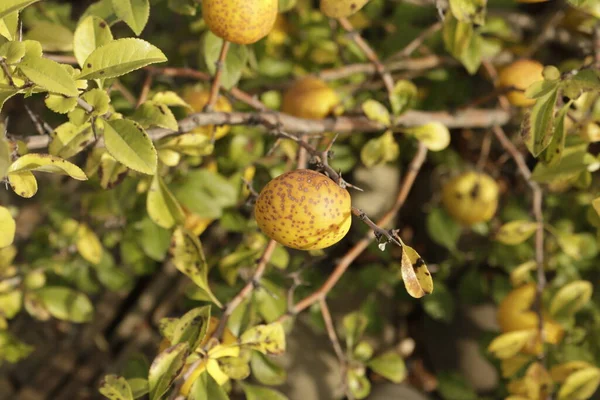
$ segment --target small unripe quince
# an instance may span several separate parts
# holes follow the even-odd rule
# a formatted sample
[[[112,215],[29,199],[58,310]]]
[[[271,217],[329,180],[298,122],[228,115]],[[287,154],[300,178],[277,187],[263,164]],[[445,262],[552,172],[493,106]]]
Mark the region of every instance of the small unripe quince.
[[[328,247],[340,241],[347,233],[351,225],[351,201],[350,194],[325,175],[314,171],[301,169],[288,172],[270,181],[261,192],[257,200],[255,208],[255,217],[260,228],[267,236],[288,247],[303,250],[314,250]]]
[[[369,0],[321,0],[320,7],[321,11],[327,16],[331,18],[340,18],[347,17],[355,13],[360,10],[363,6],[367,4]]]
[[[256,42],[266,36],[272,29],[277,16],[279,0],[202,0],[202,10],[204,19],[210,30],[217,36],[227,41],[239,44],[251,44]]]
[[[334,111],[340,104],[340,99],[335,91],[331,88],[323,81],[314,77],[308,76],[297,81],[284,93],[282,108],[283,112],[300,118],[313,119],[323,119]]]
[[[502,87],[513,87],[520,90],[510,91],[507,95],[508,100],[512,105],[520,107],[528,107],[535,104],[535,99],[531,99],[525,96],[524,91],[532,84],[543,79],[543,74],[544,66],[540,63],[534,60],[526,59],[516,61],[502,69],[499,74],[499,85]]]
[[[484,173],[467,172],[457,176],[446,183],[442,190],[442,201],[448,213],[458,222],[467,226],[482,222],[489,221],[497,211],[499,190],[498,186],[494,179]]]
[[[538,329],[538,314],[532,310],[536,295],[536,289],[535,284],[531,283],[522,286],[513,290],[503,299],[498,308],[497,317],[500,327],[503,332],[507,332],[530,329]],[[549,318],[545,317],[543,325],[545,342],[553,344],[557,344],[561,341],[564,334],[564,330],[561,325]],[[541,344],[539,340],[529,347],[525,350],[535,354],[541,350]]]
[[[201,112],[207,104],[210,97],[209,91],[198,88],[189,88],[184,91],[183,98],[192,108],[196,112]],[[217,127],[209,126],[198,127],[191,132],[196,133],[200,133],[210,137],[213,133],[214,128],[214,136],[215,140],[222,138],[230,131],[230,126],[225,125]],[[219,96],[214,106],[214,111],[223,112],[232,112],[233,109],[231,103],[223,96]]]

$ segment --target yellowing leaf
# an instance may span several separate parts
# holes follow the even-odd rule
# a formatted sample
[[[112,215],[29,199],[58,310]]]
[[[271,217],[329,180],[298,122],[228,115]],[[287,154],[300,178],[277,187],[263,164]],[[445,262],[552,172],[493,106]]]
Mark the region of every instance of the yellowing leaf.
[[[510,272],[510,276],[511,284],[515,287],[521,286],[523,284],[528,283],[531,279],[531,271],[535,270],[537,263],[532,260],[521,264],[515,268]]]
[[[106,375],[102,380],[100,384],[99,391],[101,394],[111,400],[132,400],[134,399],[131,387],[125,378],[114,375]]]
[[[147,210],[150,217],[156,224],[166,229],[170,229],[175,225],[183,222],[185,216],[181,207],[176,199],[169,190],[157,173],[154,177],[148,192],[147,201]]]
[[[592,201],[592,205],[595,211],[600,215],[600,196]]]
[[[154,95],[152,99],[155,103],[163,104],[169,107],[184,107],[193,112],[193,108],[176,93],[172,91],[165,91],[163,92],[159,92]]]
[[[220,386],[226,383],[230,379],[221,369],[217,360],[213,359],[208,359],[206,365],[206,370],[210,375]]]
[[[550,313],[554,316],[571,316],[581,309],[590,301],[593,291],[593,286],[591,282],[582,280],[571,282],[562,287],[553,298],[550,305]]]
[[[446,126],[439,122],[433,122],[417,127],[409,128],[405,128],[404,132],[415,137],[415,138],[421,142],[431,151],[440,151],[448,147],[451,139],[449,130]]]
[[[496,357],[502,359],[510,358],[516,355],[527,345],[533,340],[535,339],[537,333],[533,328],[528,330],[523,330],[504,333],[494,339],[488,347],[488,351],[492,353]]]
[[[156,126],[176,131],[178,130],[178,124],[176,119],[171,110],[166,105],[152,101],[147,101],[138,108],[133,116],[134,119],[139,122],[142,126],[147,127]]]
[[[38,188],[37,181],[35,177],[31,172],[27,171],[21,172],[8,173],[8,180],[11,187],[16,194],[22,197],[26,198],[30,198],[34,196],[37,192]]]
[[[143,128],[134,121],[125,119],[120,119],[111,121],[104,121],[104,139],[107,150],[116,160],[133,170],[147,174],[152,175],[156,172],[157,164],[157,153],[151,140]]]
[[[26,57],[17,66],[25,76],[34,83],[47,91],[73,97],[78,96],[78,90],[74,79],[65,68],[56,62],[46,58]]]
[[[174,137],[164,139],[158,146],[162,149],[167,149],[176,151],[187,155],[200,157],[211,154],[215,148],[209,136],[199,133],[185,133],[187,134],[178,135]]]
[[[517,221],[512,221],[505,224],[500,228],[495,237],[495,240],[507,245],[516,245],[522,243],[534,234],[538,226],[536,222],[521,220],[515,220]]]
[[[99,79],[112,78],[120,76],[154,63],[158,63],[167,61],[167,59],[161,50],[149,43],[140,39],[132,38],[126,38],[112,41],[97,48],[88,56],[83,65],[83,69],[79,79]]]
[[[46,106],[51,110],[57,113],[64,114],[71,112],[77,105],[77,97],[65,97],[62,95],[50,94],[46,97],[45,102]]]
[[[86,123],[80,126],[78,126],[70,122],[66,122],[55,129],[53,136],[48,148],[50,154],[63,158],[70,158],[82,151],[93,139],[93,131],[90,123]]]
[[[25,55],[26,51],[26,45],[21,42],[17,41],[13,41],[11,42],[7,42],[0,46],[0,56],[4,57],[6,62],[9,64],[15,64],[19,62]]]
[[[80,255],[87,261],[95,265],[99,264],[102,260],[103,250],[102,245],[96,234],[85,224],[81,223],[79,226],[77,233],[76,247]]]
[[[0,248],[7,247],[13,243],[16,229],[16,224],[10,212],[7,208],[0,206]]]
[[[206,292],[214,303],[221,307],[221,304],[211,291],[208,282],[208,267],[200,241],[189,232],[180,227],[175,230],[173,234],[171,252],[173,256],[173,262],[177,269],[187,276],[198,286]]]
[[[377,122],[381,123],[387,127],[391,125],[391,120],[389,112],[386,107],[382,104],[374,100],[370,99],[362,103],[362,109],[368,119]]]
[[[100,178],[100,184],[102,188],[107,189],[111,189],[120,183],[124,179],[127,174],[128,170],[125,166],[117,161],[109,154],[105,152],[100,157],[100,162],[98,170],[98,174]]]
[[[399,147],[391,131],[386,131],[383,135],[378,138],[370,139],[363,147],[360,154],[361,160],[365,166],[370,167],[383,163],[393,161],[397,159],[399,155]]]
[[[258,325],[249,329],[242,334],[240,338],[240,345],[256,350],[264,354],[270,354],[275,355],[284,353],[286,348],[285,333],[283,327],[278,321],[267,325]]]
[[[531,356],[519,354],[514,355],[514,356],[507,358],[501,360],[501,366],[502,376],[505,378],[509,378],[513,376],[518,372],[528,363],[532,360]]]
[[[556,365],[551,368],[550,372],[552,379],[556,382],[562,383],[573,373],[577,371],[582,369],[593,368],[593,365],[585,361],[575,360]]]
[[[87,102],[93,109],[93,110],[90,114],[94,116],[100,116],[105,114],[109,111],[110,99],[109,95],[104,90],[96,88],[86,92],[81,96],[83,100]]]
[[[236,380],[243,380],[247,378],[250,374],[250,367],[247,360],[239,357],[225,357],[218,360],[219,365],[222,372],[230,378]],[[255,352],[254,352],[256,354],[260,354]]]
[[[147,23],[150,12],[150,7],[149,0],[112,0],[113,8],[118,18],[122,20],[133,30],[135,34],[139,36]]]
[[[600,369],[596,368],[586,368],[575,372],[568,377],[560,388],[558,394],[558,400],[587,400],[595,393],[600,383]]]
[[[237,344],[231,345],[218,345],[212,348],[208,353],[209,358],[215,359],[219,359],[225,357],[240,357],[240,348]]]
[[[157,150],[158,160],[163,164],[170,167],[174,167],[178,165],[181,160],[181,156],[178,152],[168,149],[164,149],[158,148]]]
[[[0,179],[6,176],[9,167],[12,162],[12,151],[10,145],[8,141],[4,136],[5,135],[0,135]],[[3,127],[0,123],[0,131]]]
[[[187,343],[180,343],[164,350],[155,358],[150,367],[148,379],[150,400],[160,400],[170,387],[185,365],[186,358],[189,354],[189,347]]]
[[[74,46],[73,51],[79,65],[83,67],[85,61],[90,54],[97,48],[113,40],[113,36],[107,23],[102,19],[96,16],[88,16],[80,22],[74,34]]]
[[[414,249],[403,243],[403,248],[401,266],[401,274],[407,291],[413,298],[420,298],[433,292],[433,281],[426,265],[424,261]]]
[[[11,13],[22,9],[40,0],[2,0],[0,3],[0,18],[4,18],[6,16]]]
[[[87,180],[87,177],[83,171],[77,166],[69,162],[58,157],[46,154],[29,153],[18,158],[9,168],[9,176],[15,173],[21,173],[29,171],[35,171],[67,175],[74,179],[82,181]]]

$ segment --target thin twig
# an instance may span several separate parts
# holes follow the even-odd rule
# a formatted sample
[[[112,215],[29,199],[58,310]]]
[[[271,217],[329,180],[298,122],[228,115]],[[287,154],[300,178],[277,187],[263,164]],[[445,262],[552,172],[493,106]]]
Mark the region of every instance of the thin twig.
[[[136,103],[136,108],[139,108],[147,99],[154,77],[154,75],[152,71],[148,71],[145,79],[138,99]]]
[[[374,66],[377,72],[381,77],[384,83],[389,96],[391,97],[394,91],[394,82],[390,73],[381,62],[377,54],[368,43],[354,28],[347,18],[340,18],[339,22],[343,29],[347,31],[351,36],[352,39]]]
[[[422,45],[424,41],[441,29],[442,23],[438,21],[423,31],[414,39],[400,51],[394,54],[388,58],[388,60],[403,59],[408,57]]]
[[[223,70],[227,55],[230,45],[230,41],[224,40],[221,48],[219,57],[215,64],[216,68],[214,79],[213,79],[209,98],[205,107],[204,106],[204,111],[212,111],[213,108],[217,101],[221,85],[221,81]]]
[[[477,171],[482,171],[489,157],[492,142],[490,133],[486,132],[484,137],[482,141],[480,155],[476,167]]]
[[[291,315],[297,314],[326,297],[331,290],[337,283],[352,263],[369,245],[375,237],[374,232],[370,231],[363,239],[358,242],[340,259],[332,273],[320,288],[294,305],[288,314],[281,317],[280,320],[286,319]],[[409,166],[394,205],[376,224],[381,227],[387,227],[393,220],[405,202],[411,189],[426,158],[427,153],[427,149],[424,145],[420,143],[418,149]]]

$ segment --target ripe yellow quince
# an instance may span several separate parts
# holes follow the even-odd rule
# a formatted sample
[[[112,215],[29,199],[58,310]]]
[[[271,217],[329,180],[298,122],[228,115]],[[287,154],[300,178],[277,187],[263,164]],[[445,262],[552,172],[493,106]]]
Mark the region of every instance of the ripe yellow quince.
[[[209,91],[198,87],[185,88],[182,99],[183,98],[192,108],[194,112],[201,112],[208,102],[210,95]],[[210,126],[198,127],[191,132],[203,134],[207,136],[211,136],[214,128],[214,138],[217,140],[225,136],[230,130],[230,126],[225,125],[217,127]],[[214,110],[220,112],[232,112],[233,109],[231,104],[226,97],[220,95],[214,107]]]
[[[328,247],[340,241],[347,233],[351,225],[351,201],[350,194],[325,175],[314,171],[301,169],[287,172],[272,180],[263,188],[257,200],[255,208],[255,217],[260,228],[267,236],[288,247],[303,250],[314,250]]]
[[[367,4],[369,0],[321,0],[320,7],[321,11],[327,16],[331,18],[341,18],[350,16],[358,11]]]
[[[202,10],[204,19],[209,29],[217,36],[227,41],[239,44],[251,44],[256,42],[266,36],[272,29],[276,19],[278,11],[278,0],[202,0]]]
[[[539,320],[537,313],[532,310],[536,295],[536,288],[534,283],[524,285],[513,290],[502,300],[498,308],[497,317],[500,327],[503,332],[507,332],[530,329],[537,329]],[[545,342],[553,344],[559,343],[562,339],[565,331],[559,323],[545,316],[543,325]],[[525,351],[531,354],[538,354],[542,349],[541,342],[538,337],[535,342],[528,346]]]
[[[471,172],[467,172],[453,178],[444,185],[442,191],[442,201],[448,213],[459,223],[467,226],[482,222],[489,221],[494,215],[497,209],[498,203],[499,189],[495,180],[488,175],[481,173]]]
[[[535,104],[535,99],[531,99],[525,96],[524,92],[531,84],[544,79],[542,74],[544,69],[543,65],[537,61],[529,59],[525,59],[516,61],[502,69],[499,74],[499,78],[498,82],[500,87],[512,87],[519,90],[510,91],[507,95],[508,100],[512,105],[520,107],[528,107]]]
[[[340,106],[340,99],[336,92],[323,81],[315,77],[307,76],[295,82],[284,94],[282,108],[283,112],[300,118],[315,119],[322,119],[334,112],[336,108]]]

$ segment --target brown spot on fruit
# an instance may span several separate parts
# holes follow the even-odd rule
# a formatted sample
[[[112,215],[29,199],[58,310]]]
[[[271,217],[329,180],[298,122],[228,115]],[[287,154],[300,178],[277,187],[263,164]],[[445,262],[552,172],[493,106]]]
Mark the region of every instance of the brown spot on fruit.
[[[297,170],[285,173],[269,182],[262,191],[257,200],[255,210],[255,215],[259,228],[271,238],[288,247],[304,250],[310,250],[326,248],[340,241],[347,233],[351,224],[351,200],[348,191],[340,187],[325,175],[309,170]],[[277,185],[287,188],[288,194],[271,199],[268,194]],[[330,205],[334,204],[335,194],[339,200],[338,213],[328,212]],[[278,216],[274,213],[278,210],[282,210]]]

